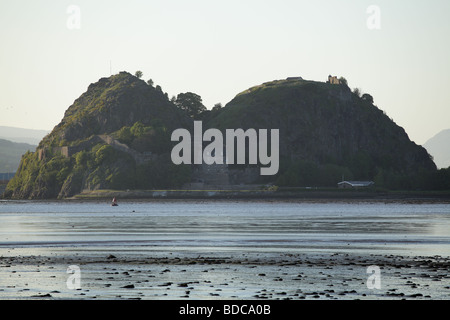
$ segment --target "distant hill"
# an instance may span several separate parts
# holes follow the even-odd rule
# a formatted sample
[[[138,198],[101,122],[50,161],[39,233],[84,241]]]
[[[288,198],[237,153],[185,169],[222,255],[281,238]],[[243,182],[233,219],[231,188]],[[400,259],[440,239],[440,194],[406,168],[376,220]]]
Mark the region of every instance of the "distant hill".
[[[450,165],[450,129],[447,129],[440,132],[430,139],[423,145],[433,157],[436,164],[438,168],[448,168]]]
[[[24,143],[17,143],[2,139],[0,139],[0,173],[8,173],[15,172],[18,168],[22,155],[29,151],[35,152],[36,145],[32,145]]]
[[[187,183],[202,184],[207,188],[213,185],[239,185],[271,183],[281,186],[304,186],[335,187],[344,175],[347,180],[374,180],[376,186],[391,189],[417,189],[437,171],[436,166],[425,149],[411,141],[405,131],[375,106],[371,96],[353,93],[345,83],[335,84],[292,78],[265,83],[241,92],[223,108],[205,113],[203,127],[221,129],[280,129],[280,170],[276,176],[261,176],[256,165],[242,165],[216,166],[174,165],[169,155],[175,143],[170,138],[174,129],[186,128],[192,133],[193,119],[171,102],[158,86],[154,87],[127,72],[122,72],[92,84],[66,111],[63,119],[39,144],[36,152],[28,152],[22,158],[18,171],[7,187],[5,197],[21,199],[26,198],[38,199],[71,197],[85,190],[169,189],[180,188]]]
[[[0,139],[3,139],[19,143],[27,143],[33,145],[37,145],[42,139],[46,135],[51,131],[41,130],[28,129],[12,127],[4,126],[0,126]]]

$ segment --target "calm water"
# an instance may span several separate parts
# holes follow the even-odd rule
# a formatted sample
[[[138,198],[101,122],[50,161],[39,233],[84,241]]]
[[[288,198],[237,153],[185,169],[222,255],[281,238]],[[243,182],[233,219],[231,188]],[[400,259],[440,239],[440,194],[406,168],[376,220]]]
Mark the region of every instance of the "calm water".
[[[312,203],[308,202],[216,201],[121,202],[117,208],[103,202],[61,202],[1,201],[0,206],[0,255],[11,248],[29,249],[30,253],[55,248],[73,250],[79,248],[84,250],[94,247],[138,249],[144,247],[151,250],[214,252],[222,251],[301,252],[348,252],[385,253],[428,256],[433,255],[450,256],[450,204],[421,204],[349,202]]]

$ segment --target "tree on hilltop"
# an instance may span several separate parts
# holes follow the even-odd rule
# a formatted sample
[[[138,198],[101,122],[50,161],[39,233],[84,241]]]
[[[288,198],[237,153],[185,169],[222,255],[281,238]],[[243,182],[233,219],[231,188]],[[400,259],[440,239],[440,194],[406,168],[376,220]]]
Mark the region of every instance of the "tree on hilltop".
[[[361,89],[359,88],[354,88],[353,91],[353,93],[357,96],[361,98]]]
[[[143,72],[138,70],[138,71],[135,72],[135,76],[140,79],[143,75]]]
[[[178,94],[178,95],[175,102],[176,106],[187,113],[191,118],[197,119],[198,116],[203,112],[207,110],[205,106],[204,106],[202,102],[202,98],[198,95],[194,93],[190,92],[185,92],[187,93],[182,93]]]
[[[363,94],[361,98],[362,98],[362,100],[366,101],[372,104],[374,103],[374,101],[373,97],[369,94],[365,93],[366,94]]]
[[[220,111],[222,108],[223,107],[221,103],[216,103],[212,109],[212,111]]]
[[[348,81],[345,79],[347,78],[341,77],[340,76],[339,80],[341,84],[348,86]]]

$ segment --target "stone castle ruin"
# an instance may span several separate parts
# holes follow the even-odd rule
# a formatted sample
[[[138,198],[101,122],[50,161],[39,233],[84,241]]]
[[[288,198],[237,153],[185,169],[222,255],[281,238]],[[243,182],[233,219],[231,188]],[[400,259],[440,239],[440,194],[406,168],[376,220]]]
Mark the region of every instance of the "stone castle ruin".
[[[337,84],[337,85],[341,84],[341,82],[336,76],[332,76],[330,75],[329,74],[327,83],[332,84]]]

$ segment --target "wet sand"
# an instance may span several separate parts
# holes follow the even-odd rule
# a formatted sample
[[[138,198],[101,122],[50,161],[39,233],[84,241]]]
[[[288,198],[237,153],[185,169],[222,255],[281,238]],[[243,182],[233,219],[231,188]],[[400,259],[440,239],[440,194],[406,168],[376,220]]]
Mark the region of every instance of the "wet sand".
[[[310,299],[344,300],[365,299],[424,299],[433,300],[450,298],[450,258],[438,256],[423,256],[409,257],[390,255],[368,255],[340,253],[312,253],[298,254],[228,251],[201,254],[181,251],[170,253],[159,251],[118,248],[106,255],[104,250],[86,249],[72,254],[66,249],[52,248],[51,252],[41,255],[28,255],[20,249],[3,249],[0,256],[0,299],[97,299],[101,300],[122,299],[187,299],[291,299],[295,300]],[[79,289],[69,289],[66,283],[72,273],[67,273],[67,268],[73,264],[80,268],[81,280]],[[372,273],[367,273],[367,268],[373,265],[380,267],[380,289],[368,289],[367,282]]]

